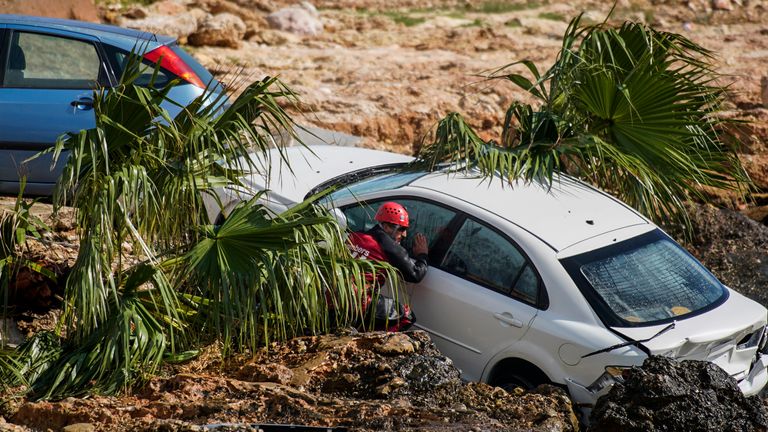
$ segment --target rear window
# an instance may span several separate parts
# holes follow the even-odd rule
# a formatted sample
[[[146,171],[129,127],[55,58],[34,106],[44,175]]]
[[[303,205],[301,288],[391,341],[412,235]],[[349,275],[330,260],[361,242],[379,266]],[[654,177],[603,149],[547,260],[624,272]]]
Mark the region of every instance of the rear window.
[[[654,232],[607,248],[563,260],[564,265],[592,305],[609,325],[654,325],[704,312],[722,303],[727,297],[727,291],[713,275],[685,250],[660,232]]]

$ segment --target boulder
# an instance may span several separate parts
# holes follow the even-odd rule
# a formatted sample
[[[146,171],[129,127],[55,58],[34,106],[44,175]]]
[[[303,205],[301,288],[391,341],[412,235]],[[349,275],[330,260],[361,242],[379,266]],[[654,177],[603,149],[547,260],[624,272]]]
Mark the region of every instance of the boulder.
[[[631,369],[626,375],[624,384],[615,384],[607,395],[600,398],[591,414],[589,432],[652,432],[656,431],[679,432],[763,431],[768,429],[768,412],[759,397],[746,398],[739,389],[735,380],[719,367],[710,362],[698,361],[685,361],[679,362],[663,357],[650,357],[639,367]]]
[[[161,0],[153,2],[149,5],[149,9],[152,13],[156,14],[165,15],[176,15],[185,13],[188,9],[187,5],[178,0]]]
[[[761,77],[761,99],[763,107],[768,108],[768,75]]]
[[[243,37],[246,31],[246,25],[238,16],[228,13],[220,13],[220,14],[208,16],[201,24],[197,31],[189,36],[188,41],[190,45],[197,46],[217,46],[233,48],[238,48]]]
[[[183,42],[189,35],[197,31],[201,15],[205,13],[198,9],[193,9],[188,12],[176,15],[149,15],[145,18],[141,19],[131,19],[125,16],[117,18],[117,24],[124,27],[136,29],[158,34],[172,36],[179,39]]]
[[[271,14],[266,17],[268,23],[274,29],[306,36],[314,36],[320,34],[323,30],[323,25],[319,18],[317,10],[309,4],[305,2],[300,6],[290,7],[279,10]]]
[[[24,14],[59,18],[74,19],[95,22],[100,21],[97,9],[92,0],[0,0],[0,11],[4,14]]]

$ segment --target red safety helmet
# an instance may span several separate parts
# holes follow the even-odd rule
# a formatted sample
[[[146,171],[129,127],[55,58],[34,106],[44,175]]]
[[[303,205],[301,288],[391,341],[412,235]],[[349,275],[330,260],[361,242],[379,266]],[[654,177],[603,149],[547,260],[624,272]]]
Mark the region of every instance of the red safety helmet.
[[[376,221],[394,224],[407,228],[409,225],[409,215],[403,206],[395,202],[386,202],[380,206],[374,218]]]

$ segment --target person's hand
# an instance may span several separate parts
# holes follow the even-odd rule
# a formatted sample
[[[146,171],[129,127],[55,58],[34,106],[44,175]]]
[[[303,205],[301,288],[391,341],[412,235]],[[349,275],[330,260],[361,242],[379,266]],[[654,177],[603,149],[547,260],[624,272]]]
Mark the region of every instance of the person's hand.
[[[421,233],[417,233],[414,237],[412,250],[414,255],[419,256],[417,255],[428,254],[428,244],[427,239],[425,235]]]

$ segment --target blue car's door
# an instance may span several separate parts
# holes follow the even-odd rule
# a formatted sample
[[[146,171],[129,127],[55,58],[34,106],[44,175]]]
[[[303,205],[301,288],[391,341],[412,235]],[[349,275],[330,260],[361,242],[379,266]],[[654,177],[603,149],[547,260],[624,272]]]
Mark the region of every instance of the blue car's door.
[[[63,160],[52,168],[50,155],[27,161],[32,155],[54,145],[58,137],[67,132],[73,132],[94,127],[95,122],[92,106],[93,89],[97,84],[107,85],[107,70],[104,66],[98,42],[95,38],[85,35],[54,30],[46,30],[36,27],[8,25],[5,30],[2,47],[0,83],[0,192],[13,192],[17,190],[20,176],[27,175],[27,194],[49,194],[62,170]]]

